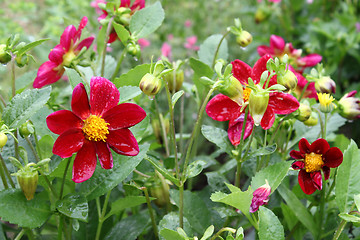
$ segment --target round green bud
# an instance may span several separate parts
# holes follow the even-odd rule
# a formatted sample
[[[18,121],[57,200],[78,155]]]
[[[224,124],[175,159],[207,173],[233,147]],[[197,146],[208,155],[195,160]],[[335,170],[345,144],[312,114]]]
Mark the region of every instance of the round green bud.
[[[247,31],[243,30],[244,31],[241,31],[239,35],[236,37],[236,41],[241,47],[245,47],[249,45],[252,41],[253,38],[251,34]]]
[[[0,148],[3,148],[6,144],[8,140],[8,138],[6,134],[2,132],[0,134]]]
[[[23,167],[25,168],[19,170],[16,174],[17,180],[27,200],[29,200],[33,199],[37,187],[38,181],[38,171],[30,167]]]
[[[304,121],[303,123],[307,126],[316,126],[318,123],[318,115],[314,112],[312,112],[308,120]]]
[[[297,111],[298,113],[298,115],[296,117],[298,120],[303,122],[308,120],[310,117],[312,112],[311,108],[308,104],[302,103],[300,103],[300,105]]]
[[[284,75],[278,75],[277,78],[277,83],[282,85],[288,90],[286,91],[293,90],[296,88],[298,81],[297,77],[296,76],[292,71],[289,70],[288,69]]]
[[[259,125],[266,110],[269,102],[269,93],[264,91],[256,92],[258,91],[251,91],[251,93],[249,99],[249,108],[251,116],[253,117],[254,123],[257,127]]]
[[[11,62],[11,55],[6,49],[6,45],[4,44],[0,44],[0,63],[3,64],[7,64],[10,60]]]
[[[128,53],[133,56],[137,56],[141,51],[141,49],[139,45],[140,44],[138,44],[131,42],[126,46],[126,48]]]
[[[165,80],[166,80],[170,91],[173,92],[175,89],[175,92],[180,90],[180,89],[182,86],[184,79],[184,73],[182,69],[178,69],[174,71],[166,74],[164,76]]]
[[[240,82],[239,80],[232,76],[231,76],[223,82],[219,87],[219,91],[223,94],[227,96],[234,101],[241,105],[243,104],[243,87]]]
[[[34,125],[30,122],[28,121],[24,123],[20,126],[19,130],[20,136],[24,138],[29,136],[30,135],[34,133]]]
[[[149,96],[153,96],[157,94],[161,88],[162,84],[161,79],[160,79],[149,73],[148,73],[144,75],[141,80],[139,86],[142,91],[143,92],[147,95]]]
[[[24,55],[16,56],[15,61],[17,66],[20,67],[24,67],[27,63],[28,65],[29,60],[29,56],[26,54],[22,54]]]

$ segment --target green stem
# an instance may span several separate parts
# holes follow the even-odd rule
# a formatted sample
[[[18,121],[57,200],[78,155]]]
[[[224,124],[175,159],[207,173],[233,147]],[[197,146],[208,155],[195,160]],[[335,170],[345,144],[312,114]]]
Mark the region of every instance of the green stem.
[[[127,51],[126,50],[126,46],[123,50],[118,62],[117,63],[115,70],[110,79],[112,82],[118,74],[119,73],[122,62],[126,55]]]
[[[9,179],[10,184],[14,189],[15,187],[15,185],[11,177],[11,175],[2,156],[0,153],[0,156],[1,164],[8,179]]]
[[[346,220],[342,220],[339,225],[336,231],[335,232],[333,239],[333,240],[337,240],[340,236],[345,227],[345,226],[347,222]],[[355,202],[354,202],[351,207],[349,212],[351,212],[355,206]]]
[[[67,161],[63,176],[61,187],[59,197],[60,201],[62,199],[63,193],[65,182],[66,177],[68,170],[72,157],[68,157],[70,158],[67,158]]]
[[[319,209],[319,221],[318,234],[317,239],[321,240],[322,232],[324,217],[325,200],[326,186],[325,178],[323,172],[322,174],[322,180],[324,184],[323,183],[323,188],[321,192],[321,197]]]
[[[38,161],[39,163],[40,159],[36,151],[36,150],[30,140],[28,136],[25,136],[25,139],[29,146],[31,150],[31,151],[33,154],[37,163]]]
[[[23,228],[15,238],[14,240],[20,240],[25,233],[27,231]]]
[[[215,52],[214,57],[212,64],[212,68],[214,68],[218,55],[219,50],[223,41],[225,38],[230,32],[231,31],[227,31],[223,36],[220,41],[218,45],[217,44],[217,48]]]
[[[100,238],[101,230],[103,223],[105,220],[105,216],[111,192],[111,191],[112,190],[108,191],[107,195],[106,195],[103,207],[99,220],[97,229],[96,236],[95,240],[99,240]]]
[[[110,32],[112,28],[113,16],[109,21],[106,32],[105,40],[104,44],[104,48],[102,54],[101,72],[101,77],[104,77],[105,66],[106,50],[109,37],[110,33]]]
[[[183,195],[184,191],[184,185],[181,185],[179,188],[179,224],[182,229],[183,227],[183,214],[184,210],[183,199],[184,193]]]
[[[90,88],[90,86],[86,78],[82,72],[80,71],[76,65],[74,65],[73,68],[81,77],[85,83],[88,88],[89,90]]]
[[[36,133],[35,131],[33,135],[34,137],[36,149],[40,159],[43,159],[42,156],[40,149],[39,144],[38,138]]]
[[[57,238],[58,240],[62,240],[63,226],[63,222],[62,218],[63,220],[63,215],[60,215],[59,217],[58,232]]]
[[[209,240],[214,240],[222,234],[220,233],[226,232],[224,231],[228,232],[232,232],[230,233],[234,234],[236,233],[236,229],[234,229],[229,227],[225,227],[221,229]]]
[[[311,82],[307,82],[302,91],[298,99],[300,101],[305,93],[307,88],[308,88],[308,87],[310,83]]]
[[[11,66],[11,72],[12,88],[12,96],[13,98],[16,94],[16,89],[15,72],[15,63],[14,59],[12,59]],[[17,140],[14,139],[15,158],[18,159],[19,159],[19,146]],[[17,133],[17,129],[14,133],[15,138],[19,137],[18,136]]]
[[[148,191],[146,187],[145,187],[143,188],[142,188],[145,194],[147,205],[149,212],[152,224],[152,225],[156,239],[158,239],[159,238],[158,233],[158,231],[156,221],[153,213],[153,209],[152,208],[150,199]]]
[[[4,169],[2,164],[0,164],[0,176],[3,183],[5,189],[8,189],[9,187],[4,173]]]
[[[185,97],[181,98],[180,115],[180,124],[179,128],[180,138],[180,144],[179,148],[180,152],[183,152],[183,137],[184,121],[184,111]]]
[[[237,166],[235,180],[235,186],[239,188],[240,188],[241,171],[241,169],[242,162],[241,161],[237,161]]]
[[[161,129],[161,133],[163,138],[163,144],[165,148],[166,156],[169,157],[170,155],[170,153],[168,141],[166,130],[166,126],[165,126],[162,114],[160,113],[160,109],[157,102],[156,95],[154,98],[155,106],[159,121]]]

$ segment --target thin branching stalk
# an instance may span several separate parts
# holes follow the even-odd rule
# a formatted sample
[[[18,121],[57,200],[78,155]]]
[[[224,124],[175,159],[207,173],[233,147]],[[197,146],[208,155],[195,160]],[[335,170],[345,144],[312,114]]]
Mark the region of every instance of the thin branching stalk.
[[[184,206],[183,202],[184,196],[184,185],[181,185],[179,188],[179,224],[182,229],[183,227],[183,220]]]
[[[37,163],[38,162],[41,160],[38,155],[38,154],[35,149],[31,141],[28,136],[26,136],[24,137],[30,148],[32,153],[33,153],[33,154]]]
[[[157,225],[156,222],[155,217],[153,213],[153,209],[152,208],[150,199],[148,191],[146,187],[141,188],[143,189],[146,199],[147,205],[149,212],[152,224],[153,230],[154,230],[154,234],[157,240],[159,238],[158,233]]]
[[[218,53],[220,49],[221,45],[223,41],[230,32],[231,31],[227,31],[223,36],[219,42],[219,45],[218,43],[217,48],[215,52],[214,57],[212,64],[212,68],[214,68],[218,55]]]
[[[6,175],[9,180],[10,184],[14,189],[15,187],[15,185],[11,177],[11,175],[8,169],[4,160],[4,159],[0,153],[0,158],[1,164]]]
[[[88,88],[90,89],[90,86],[86,78],[82,72],[80,71],[76,65],[74,65],[73,68],[80,76],[83,80]]]
[[[103,223],[106,219],[105,216],[111,192],[111,191],[112,190],[108,191],[107,195],[106,195],[102,211],[101,212],[100,219],[99,217],[98,225],[96,233],[96,237],[95,240],[99,240],[100,238],[101,231]],[[98,199],[97,201],[99,201]]]
[[[225,227],[221,229],[209,240],[214,240],[222,234],[220,233],[227,232],[232,232],[230,233],[234,234],[236,233],[236,229],[234,229],[229,227]]]
[[[104,77],[105,67],[106,50],[109,37],[110,33],[110,32],[112,28],[113,16],[109,21],[107,28],[106,33],[104,44],[104,48],[102,54],[101,72],[101,77]]]
[[[14,239],[15,240],[21,240],[22,236],[25,234],[26,230],[23,228],[19,233]]]
[[[304,95],[310,83],[311,82],[307,82],[302,91],[298,99],[298,101],[300,101]]]
[[[66,176],[68,171],[68,169],[70,165],[72,157],[68,157],[70,158],[67,158],[67,161],[63,176],[62,183],[61,182],[61,187],[59,195],[59,199],[61,200],[63,196],[63,192],[65,183]]]
[[[5,189],[8,189],[9,187],[5,176],[4,169],[2,164],[0,164],[0,176],[3,183]]]
[[[117,63],[115,70],[110,79],[112,81],[114,81],[115,78],[118,74],[119,73],[122,62],[125,57],[127,52],[126,48],[125,46],[120,57]]]

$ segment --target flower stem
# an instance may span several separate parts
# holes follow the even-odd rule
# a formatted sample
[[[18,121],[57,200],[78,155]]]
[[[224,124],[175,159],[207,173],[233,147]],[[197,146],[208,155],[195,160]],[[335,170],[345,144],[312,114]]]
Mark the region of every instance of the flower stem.
[[[15,238],[14,240],[21,240],[22,236],[25,234],[26,230],[23,228]]]
[[[237,164],[237,169],[235,179],[235,186],[239,188],[240,188],[241,169],[241,165],[243,161],[242,156],[242,150],[244,142],[244,137],[246,125],[249,110],[248,106],[245,110],[245,114],[243,123],[242,127],[242,131],[240,140],[240,144],[238,150],[238,154],[236,158]]]
[[[117,63],[115,70],[110,79],[112,82],[118,74],[119,73],[122,62],[126,55],[127,51],[126,50],[126,46],[123,50],[118,62]]]
[[[157,240],[159,238],[158,233],[158,231],[156,221],[154,216],[153,211],[150,200],[148,191],[146,187],[143,187],[142,190],[144,191],[146,199],[147,205],[149,212],[152,224],[153,230],[154,230],[154,234]]]
[[[9,187],[4,173],[4,169],[2,164],[0,164],[0,176],[3,183],[5,189],[8,189]]]
[[[82,72],[80,71],[76,65],[74,65],[73,68],[81,77],[85,83],[88,88],[89,90],[90,88],[90,86],[86,78]]]
[[[231,232],[233,234],[237,233],[236,232],[236,229],[235,229],[228,227],[223,227],[225,228],[221,228],[210,240],[214,240],[218,237],[219,237],[221,233],[226,232],[224,231]]]
[[[321,192],[321,197],[319,209],[319,221],[318,234],[317,239],[321,240],[322,235],[322,231],[324,219],[324,214],[325,202],[326,184],[324,175],[322,172],[322,180],[324,184],[323,183],[323,188]]]
[[[10,184],[14,189],[15,187],[15,185],[12,179],[9,171],[3,158],[1,154],[0,155],[0,159],[2,167],[6,175],[9,180]]]
[[[217,44],[217,48],[215,52],[214,57],[212,64],[212,68],[214,68],[218,55],[219,50],[223,41],[225,38],[230,32],[231,31],[227,31],[223,36],[220,41],[218,45]]]
[[[99,240],[100,238],[101,230],[103,223],[106,219],[105,216],[111,192],[111,191],[112,190],[108,191],[107,195],[106,195],[102,211],[101,210],[101,215],[100,215],[97,229],[96,236],[95,240]],[[98,199],[97,201],[99,201]]]
[[[184,193],[183,195],[184,191],[184,185],[181,185],[179,188],[179,224],[182,229],[183,227],[183,215],[184,209],[183,205]]]
[[[104,77],[105,67],[106,50],[109,37],[110,33],[110,32],[112,28],[113,16],[109,21],[106,32],[105,40],[104,44],[104,48],[102,53],[102,57],[101,72],[101,77]]]
[[[162,114],[160,113],[160,109],[155,96],[154,100],[155,104],[156,111],[158,116],[161,129],[161,133],[163,138],[163,144],[165,147],[166,156],[168,157],[170,156],[170,152],[169,147],[168,140],[166,132],[166,127],[163,120]]]
[[[59,199],[61,200],[63,195],[63,193],[65,182],[66,177],[67,173],[72,157],[68,157],[70,158],[67,158],[67,161],[63,176],[61,187],[59,195]]]
[[[12,96],[13,98],[16,94],[16,89],[15,72],[15,63],[14,59],[12,59],[11,66],[11,71],[12,89]],[[15,159],[19,159],[19,147],[18,143],[16,139],[14,139]],[[17,133],[17,129],[14,133],[15,138],[17,138],[18,137]]]
[[[240,188],[241,171],[241,169],[242,162],[241,161],[237,161],[237,166],[235,180],[235,186],[239,188]]]
[[[39,162],[40,160],[40,159],[35,149],[28,136],[25,136],[25,139],[29,146],[35,158],[36,162]]]
[[[298,99],[300,101],[305,93],[307,88],[308,88],[308,87],[310,83],[311,82],[307,82],[302,91]]]

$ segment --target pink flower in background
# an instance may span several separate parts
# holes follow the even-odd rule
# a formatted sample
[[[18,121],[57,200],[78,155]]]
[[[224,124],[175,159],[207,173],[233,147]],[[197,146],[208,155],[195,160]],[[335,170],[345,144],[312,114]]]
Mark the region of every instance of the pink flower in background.
[[[302,49],[295,49],[292,45],[292,43],[286,43],[282,37],[275,35],[271,35],[270,40],[270,46],[261,45],[257,49],[259,55],[264,56],[265,54],[269,54],[273,57],[277,57],[282,58],[286,53],[289,58],[289,62],[298,72],[302,73],[305,68],[314,66],[322,60],[322,56],[318,54],[310,54],[304,57],[301,57],[302,53]]]
[[[186,38],[186,43],[184,45],[185,48],[192,50],[197,51],[199,50],[199,46],[197,46],[195,45],[197,41],[197,37],[196,36],[193,36]]]
[[[163,44],[161,48],[161,52],[164,57],[171,58],[171,52],[172,50],[170,45],[166,42],[164,43]]]
[[[140,38],[138,41],[139,46],[140,44],[141,50],[145,48],[146,47],[150,46],[151,42],[150,44],[150,41],[144,38]]]
[[[79,53],[84,47],[88,49],[92,43],[95,37],[89,37],[81,41],[80,40],[81,34],[83,29],[86,25],[88,20],[87,17],[83,17],[77,30],[75,26],[71,25],[66,28],[61,36],[60,40],[60,44],[56,45],[51,51],[48,56],[49,60],[44,63],[40,66],[36,77],[33,84],[33,88],[40,88],[46,85],[51,84],[59,80],[62,76],[65,70],[64,66],[69,67],[74,59],[76,58]]]
[[[184,24],[184,25],[186,28],[190,28],[192,25],[192,24],[191,20],[186,20]]]
[[[170,41],[172,41],[174,39],[174,35],[172,34],[168,34],[167,36],[167,40]]]
[[[267,0],[270,2],[277,3],[281,2],[281,0]],[[257,0],[258,3],[261,3],[263,1],[261,0]]]
[[[98,3],[106,3],[106,0],[94,0],[96,1],[92,1],[90,5],[91,7],[95,8],[97,14],[99,14],[99,15],[103,13],[103,10],[100,9],[98,5],[100,4]]]
[[[309,4],[312,4],[313,2],[313,0],[307,0],[308,5]]]
[[[356,26],[356,31],[359,32],[360,32],[360,22],[357,22],[355,26]]]

